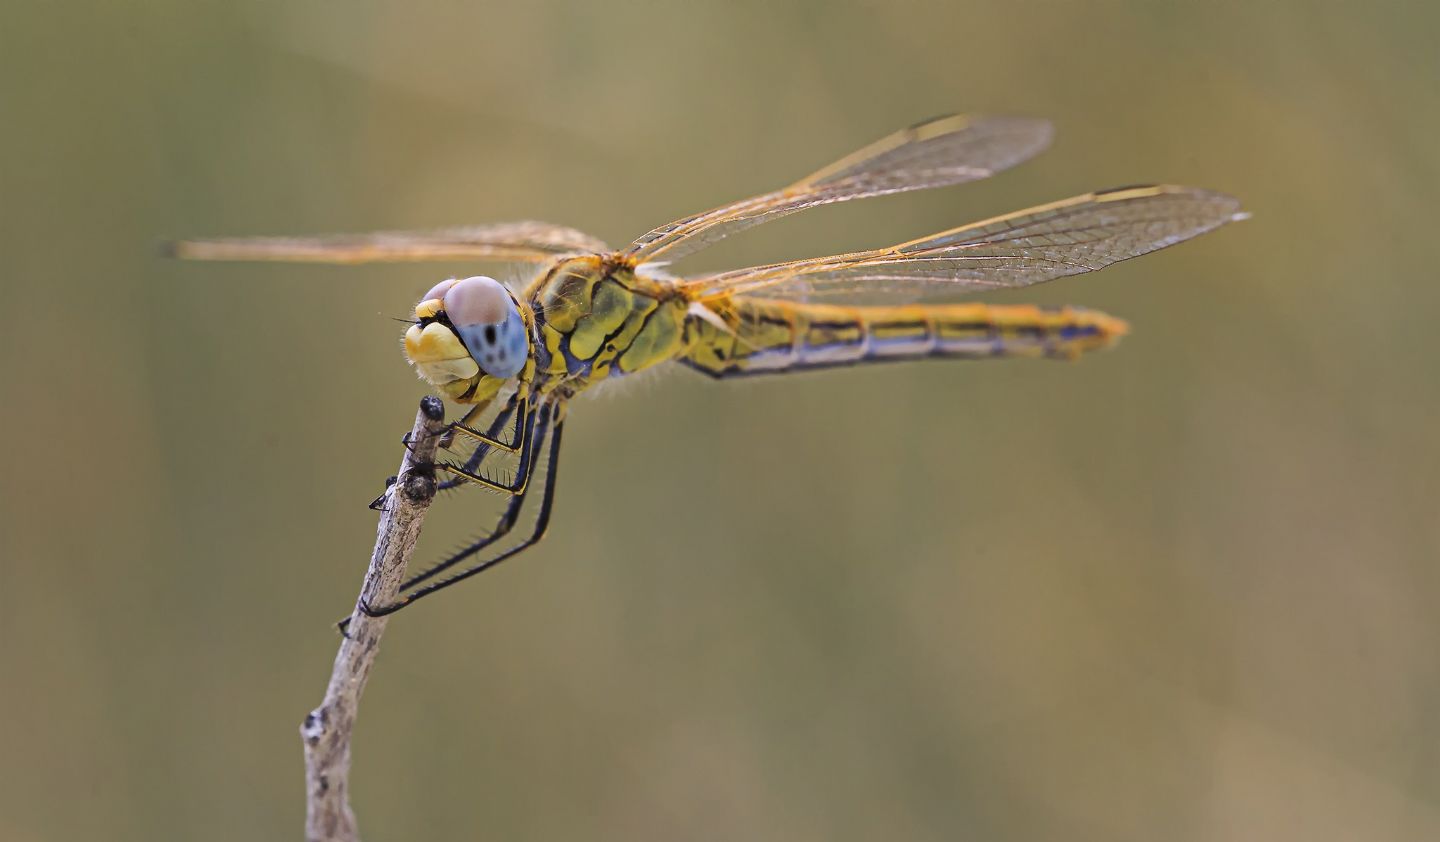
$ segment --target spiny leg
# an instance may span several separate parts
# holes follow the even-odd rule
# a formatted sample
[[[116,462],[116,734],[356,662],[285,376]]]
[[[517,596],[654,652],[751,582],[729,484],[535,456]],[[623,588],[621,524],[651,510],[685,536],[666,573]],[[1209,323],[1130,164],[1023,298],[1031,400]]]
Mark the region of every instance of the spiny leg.
[[[522,491],[511,495],[495,526],[490,532],[476,539],[462,550],[456,552],[423,571],[402,582],[398,590],[402,593],[439,574],[501,540],[512,530],[518,521],[526,493]],[[550,431],[553,415],[547,410],[541,410],[534,435],[522,456],[516,472],[523,473],[533,472],[539,452]]]
[[[511,531],[518,520],[524,497],[524,481],[517,479],[516,485],[521,486],[521,491],[512,493],[496,525],[489,534],[477,539],[464,549],[442,560],[430,568],[402,582],[398,588],[403,598],[382,609],[373,609],[362,601],[359,606],[361,612],[371,616],[381,616],[396,610],[405,603],[403,596],[405,591],[455,565],[500,540]],[[517,477],[528,478],[534,468],[535,458],[545,439],[557,410],[552,407],[535,410],[532,415],[540,415],[537,433],[530,438],[517,466]],[[341,620],[337,625],[342,635],[348,636],[349,617]],[[512,400],[501,411],[501,416],[512,413],[518,403]],[[466,478],[450,481],[441,488],[473,481]],[[505,419],[498,416],[492,423],[492,428],[503,424]],[[466,466],[473,468],[481,459],[476,458]]]
[[[532,408],[528,399],[517,399],[512,396],[510,403],[502,414],[516,406],[524,407],[527,411],[517,421],[516,448],[510,452],[520,452],[520,465],[514,478],[510,483],[497,482],[481,475],[476,469],[483,458],[483,453],[477,457],[474,453],[463,465],[450,462],[437,463],[436,468],[452,475],[457,482],[470,482],[507,495],[515,495],[523,493],[531,473],[529,469],[530,458],[533,448],[527,446],[536,423],[536,418],[544,412],[543,408]],[[481,435],[462,427],[451,429],[464,430],[475,435]],[[454,487],[447,482],[442,488]],[[501,421],[497,415],[496,423]]]
[[[560,443],[564,420],[556,420],[549,434],[548,460],[543,481],[544,487],[539,511],[530,534],[515,546],[440,581],[423,586],[409,593],[404,593],[393,603],[379,607],[361,604],[360,610],[369,616],[384,616],[395,612],[419,599],[443,589],[491,568],[532,546],[543,537],[548,527],[553,505]],[[474,555],[492,543],[482,540],[452,556],[425,574],[425,578]],[[549,412],[542,419],[542,424],[549,424]]]
[[[486,432],[486,437],[496,439],[508,424],[520,405],[517,394],[513,394],[492,421]],[[461,467],[467,472],[476,473],[480,464],[491,451],[491,446],[482,439],[482,443],[477,445]],[[442,481],[438,486],[438,490],[448,490],[469,482],[468,479],[458,477]],[[517,425],[516,436],[517,441],[521,432]],[[461,423],[470,419],[468,414]],[[448,445],[448,441],[441,444]]]
[[[479,441],[485,448],[494,447],[510,453],[518,453],[524,446],[526,429],[518,425],[510,442],[501,441],[499,437],[504,427],[501,418],[519,407],[522,422],[530,413],[530,400],[528,391],[522,396],[520,389],[527,388],[523,385],[509,397],[505,408],[485,433],[468,426],[471,419],[483,411],[483,407],[477,407],[459,421],[450,425],[450,434],[462,433]]]
[[[460,467],[464,474],[478,475],[478,467],[491,450],[490,441],[495,440],[509,423],[520,403],[517,392],[511,396],[492,421],[485,434],[479,434],[467,427],[466,431],[481,441]],[[392,476],[386,479],[385,490],[367,506],[372,510],[383,510],[390,488],[396,481],[398,477]],[[467,476],[457,476],[438,483],[437,490],[445,491],[475,481]],[[441,442],[441,447],[446,448],[450,446],[456,428],[484,409],[483,405],[473,410],[459,423],[450,425],[449,430],[444,434],[447,438]],[[414,450],[407,431],[402,441],[407,449]],[[515,440],[519,441],[523,431],[523,421],[517,426]]]

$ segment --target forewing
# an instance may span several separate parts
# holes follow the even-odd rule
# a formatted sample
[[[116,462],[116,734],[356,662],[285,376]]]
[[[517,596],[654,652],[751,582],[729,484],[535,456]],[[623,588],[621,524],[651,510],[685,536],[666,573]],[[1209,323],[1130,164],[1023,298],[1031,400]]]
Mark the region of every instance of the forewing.
[[[674,261],[748,227],[819,205],[913,190],[948,186],[984,178],[1029,159],[1048,145],[1052,132],[1049,122],[1037,118],[972,115],[953,115],[931,120],[890,135],[784,189],[740,201],[669,223],[640,237],[624,252],[633,262]]]
[[[1026,286],[1068,275],[1088,272],[1189,239],[1244,216],[1235,197],[1196,188],[1162,185],[1121,188],[1084,195],[950,230],[888,248],[756,267],[696,278],[682,285],[691,296],[702,299],[745,293],[761,293],[767,297],[815,300],[845,296],[883,297],[892,302],[958,295],[973,291]]]
[[[228,261],[273,261],[353,264],[373,262],[402,262],[462,259],[483,259],[501,261],[542,262],[563,254],[608,252],[608,247],[602,242],[575,229],[541,222],[524,221],[421,231],[391,231],[299,237],[254,237],[183,240],[169,245],[174,256],[184,259]]]

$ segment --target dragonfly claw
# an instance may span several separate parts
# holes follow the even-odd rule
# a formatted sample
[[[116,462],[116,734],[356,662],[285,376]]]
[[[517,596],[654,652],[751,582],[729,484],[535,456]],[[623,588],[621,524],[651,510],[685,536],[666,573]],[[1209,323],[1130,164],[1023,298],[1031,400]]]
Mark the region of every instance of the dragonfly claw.
[[[367,601],[362,598],[358,604],[359,611],[366,616],[373,618],[382,617],[395,612],[406,604],[407,600],[403,598],[398,599],[389,605],[378,608],[374,608]]]
[[[368,504],[368,508],[373,511],[386,511],[385,502],[391,489],[398,480],[398,477],[392,475],[386,479],[385,484],[386,490],[380,495],[375,498],[372,502]]]

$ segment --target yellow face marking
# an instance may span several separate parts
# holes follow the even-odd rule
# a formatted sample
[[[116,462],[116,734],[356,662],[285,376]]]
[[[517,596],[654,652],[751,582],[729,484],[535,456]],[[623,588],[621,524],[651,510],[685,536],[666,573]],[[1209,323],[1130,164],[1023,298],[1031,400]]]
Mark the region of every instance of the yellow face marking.
[[[443,324],[433,322],[427,326],[413,325],[405,333],[405,352],[412,362],[419,363],[446,361],[469,357],[469,352],[456,334]]]
[[[448,328],[436,321],[426,326],[412,325],[406,332],[404,342],[405,353],[424,379],[436,386],[443,387],[455,382],[472,380],[479,372],[479,368],[459,338]]]

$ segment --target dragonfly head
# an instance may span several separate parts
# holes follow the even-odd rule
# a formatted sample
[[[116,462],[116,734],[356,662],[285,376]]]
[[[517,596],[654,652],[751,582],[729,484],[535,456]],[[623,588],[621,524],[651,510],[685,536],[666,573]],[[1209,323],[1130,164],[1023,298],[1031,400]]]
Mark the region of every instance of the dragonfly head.
[[[502,284],[487,276],[442,281],[425,294],[415,309],[416,323],[407,330],[404,341],[405,353],[422,378],[459,402],[474,403],[492,396],[505,381],[523,372],[531,356],[530,331],[517,300]]]

